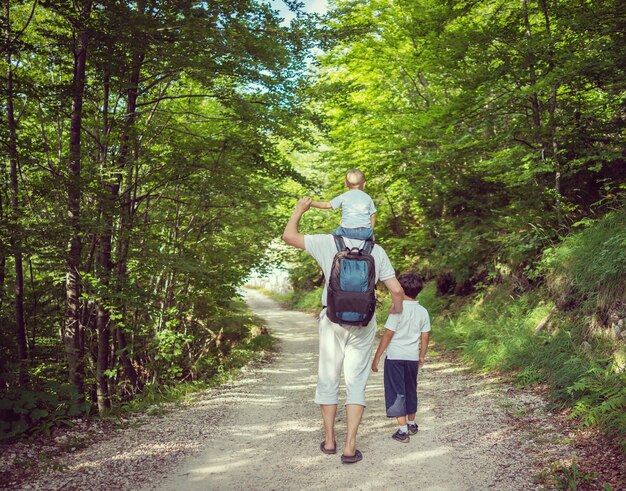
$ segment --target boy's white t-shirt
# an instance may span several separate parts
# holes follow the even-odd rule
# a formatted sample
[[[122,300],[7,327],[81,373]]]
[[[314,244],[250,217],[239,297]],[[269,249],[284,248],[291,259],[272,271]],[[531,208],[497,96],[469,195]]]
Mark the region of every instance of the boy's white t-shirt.
[[[332,199],[330,203],[333,209],[342,208],[342,215],[341,226],[348,228],[371,227],[371,223],[370,216],[376,212],[376,208],[370,196],[362,190],[352,189]]]
[[[386,353],[387,358],[395,360],[400,360],[419,361],[420,336],[422,332],[429,332],[431,329],[429,316],[427,310],[416,300],[403,300],[403,310],[401,314],[390,314],[385,324],[385,328],[395,332],[387,348]]]
[[[317,262],[320,266],[324,274],[325,282],[322,297],[322,305],[327,305],[327,292],[328,280],[330,277],[334,256],[338,252],[332,235],[318,234],[320,235],[304,235],[305,249]],[[376,281],[383,281],[395,277],[395,271],[385,250],[375,243],[371,253],[374,258]],[[347,247],[354,247],[363,248],[364,244],[363,240],[344,238],[344,241]]]

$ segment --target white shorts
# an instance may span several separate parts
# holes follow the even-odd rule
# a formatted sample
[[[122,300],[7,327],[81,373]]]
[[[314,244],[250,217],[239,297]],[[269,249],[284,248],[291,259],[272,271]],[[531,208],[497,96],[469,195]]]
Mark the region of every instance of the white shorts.
[[[338,404],[340,377],[343,368],[346,391],[346,404],[355,404],[366,406],[365,399],[365,390],[370,371],[372,346],[376,332],[376,321],[374,317],[367,327],[344,326],[331,322],[326,315],[326,308],[321,313],[319,319],[319,355],[318,380],[315,398],[315,403],[319,404],[330,405]]]

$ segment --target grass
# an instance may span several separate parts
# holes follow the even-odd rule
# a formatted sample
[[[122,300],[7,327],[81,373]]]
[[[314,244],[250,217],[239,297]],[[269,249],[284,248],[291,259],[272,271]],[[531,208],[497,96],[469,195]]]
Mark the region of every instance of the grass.
[[[572,313],[555,313],[553,301],[545,301],[546,292],[540,289],[514,296],[504,285],[495,285],[469,302],[453,304],[447,307],[443,303],[433,304],[433,340],[442,348],[459,351],[463,360],[479,371],[496,371],[509,374],[518,387],[546,384],[549,388],[553,406],[573,408],[572,417],[577,418],[582,426],[599,426],[620,436],[626,449],[626,374],[619,365],[624,349],[619,342],[611,343],[605,338],[585,339],[586,329],[584,321]],[[547,328],[537,331],[536,326],[549,315],[550,320]],[[428,292],[423,303],[427,304]]]
[[[317,313],[321,308],[322,287],[319,287],[312,290],[304,292],[299,291],[297,292],[293,291],[284,294],[262,288],[255,288],[259,291],[270,298],[280,303],[285,308],[297,310],[312,313]]]
[[[557,246],[544,251],[543,267],[547,272],[548,284],[552,294],[564,307],[568,307],[568,300],[575,298],[583,299],[582,307],[590,313],[599,313],[601,317],[605,317],[608,310],[626,299],[626,284],[623,273],[626,269],[626,210],[622,209],[610,213],[598,220],[581,222],[580,226],[587,225],[582,231],[569,235]]]

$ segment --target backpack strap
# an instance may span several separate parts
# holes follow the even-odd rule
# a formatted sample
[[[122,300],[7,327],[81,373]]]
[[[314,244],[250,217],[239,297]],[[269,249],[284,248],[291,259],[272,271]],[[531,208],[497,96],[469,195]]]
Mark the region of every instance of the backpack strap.
[[[333,235],[334,240],[338,251],[340,252],[345,250],[346,248],[345,242],[342,236],[338,235]]]
[[[367,240],[366,240],[363,247],[363,251],[367,253],[367,254],[371,254],[372,251],[374,246],[374,242],[370,239],[369,239]]]

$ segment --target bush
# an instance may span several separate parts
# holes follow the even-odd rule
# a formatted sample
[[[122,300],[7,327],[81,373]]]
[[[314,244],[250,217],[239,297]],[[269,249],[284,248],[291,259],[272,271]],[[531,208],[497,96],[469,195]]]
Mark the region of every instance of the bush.
[[[44,382],[43,390],[27,390],[21,389],[2,394],[0,401],[0,440],[5,440],[40,431],[48,431],[57,425],[71,425],[71,418],[83,415],[87,415],[90,411],[92,405],[88,402],[81,402],[74,386],[67,384],[62,384],[52,381]]]

